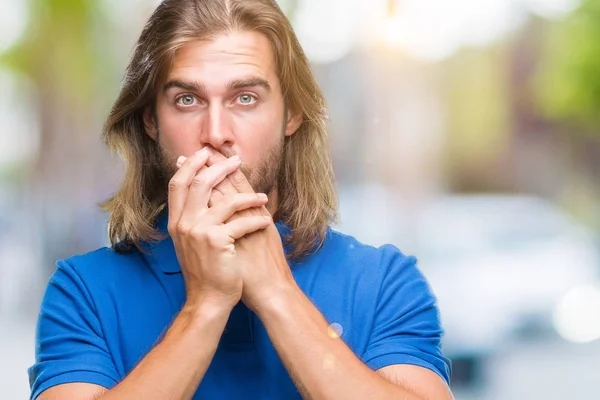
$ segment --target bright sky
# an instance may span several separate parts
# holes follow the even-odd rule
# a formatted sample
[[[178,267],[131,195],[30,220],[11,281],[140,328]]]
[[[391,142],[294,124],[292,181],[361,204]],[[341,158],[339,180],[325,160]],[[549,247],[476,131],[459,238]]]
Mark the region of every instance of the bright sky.
[[[2,0],[0,3],[0,54],[8,48],[22,36],[27,23],[27,3],[22,0]]]
[[[374,0],[367,2],[360,0],[300,0],[300,5],[297,14],[292,22],[302,43],[310,58],[316,62],[330,62],[342,57],[354,44],[370,45],[376,42],[383,42],[405,51],[409,55],[419,59],[435,61],[448,57],[463,45],[483,45],[492,42],[521,24],[528,11],[550,18],[558,18],[577,6],[580,0],[452,0],[397,0],[394,4],[395,11],[391,16],[388,10],[388,0]],[[290,0],[279,0],[284,9]]]
[[[356,45],[370,45],[377,41],[383,41],[404,50],[413,57],[428,60],[440,60],[452,54],[463,45],[485,44],[495,40],[518,25],[528,10],[548,17],[559,17],[576,6],[580,0],[395,0],[396,15],[388,15],[388,0],[297,0],[298,8],[293,23],[300,39],[310,58],[315,62],[330,62],[340,58]],[[0,5],[0,52],[14,44],[22,35],[26,24],[27,0],[1,0]],[[123,20],[123,16],[131,16],[140,5],[156,5],[160,0],[103,0],[119,21]],[[277,0],[285,11],[293,0]]]

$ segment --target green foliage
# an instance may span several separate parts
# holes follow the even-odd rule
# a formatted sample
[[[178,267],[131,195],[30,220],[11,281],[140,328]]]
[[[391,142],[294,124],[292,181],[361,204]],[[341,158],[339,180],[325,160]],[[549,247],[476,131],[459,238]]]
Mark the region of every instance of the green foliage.
[[[600,131],[600,0],[584,0],[579,8],[566,18],[550,27],[547,37],[543,60],[538,78],[535,83],[538,100],[544,114],[549,118],[584,128],[583,131],[592,132],[597,135]]]
[[[0,64],[29,76],[40,87],[67,95],[65,101],[77,102],[89,100],[94,93],[98,72],[103,70],[107,65],[105,58],[106,52],[99,51],[98,27],[107,22],[100,4],[100,0],[30,0],[30,11],[28,29],[23,39],[14,47],[0,56]]]
[[[447,106],[446,124],[449,136],[448,147],[449,155],[453,162],[467,161],[472,163],[485,162],[500,155],[507,146],[511,129],[511,117],[508,99],[509,78],[506,71],[507,62],[507,52],[504,46],[497,45],[483,49],[463,50],[455,57],[444,64],[444,85],[443,90]]]

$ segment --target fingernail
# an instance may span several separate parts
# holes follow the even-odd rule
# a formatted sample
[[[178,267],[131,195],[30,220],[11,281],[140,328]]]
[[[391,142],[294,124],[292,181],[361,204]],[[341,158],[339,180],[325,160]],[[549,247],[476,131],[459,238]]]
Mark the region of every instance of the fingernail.
[[[176,163],[178,167],[181,167],[183,164],[187,159],[185,156],[181,156],[177,159],[177,163]]]
[[[234,156],[230,157],[230,161],[231,159],[232,161],[237,162],[241,161],[240,157],[237,155],[232,155]]]
[[[206,148],[204,148],[200,150],[195,153],[196,155],[201,157],[207,155],[208,153],[208,149]]]
[[[264,199],[263,200],[268,198],[266,194],[262,193],[259,193],[258,196],[260,199]]]

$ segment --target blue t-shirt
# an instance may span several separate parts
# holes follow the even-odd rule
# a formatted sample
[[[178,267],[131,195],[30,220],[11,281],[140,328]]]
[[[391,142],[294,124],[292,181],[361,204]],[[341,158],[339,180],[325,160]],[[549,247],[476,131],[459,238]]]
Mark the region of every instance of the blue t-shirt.
[[[168,238],[155,245],[147,244],[145,253],[135,250],[124,255],[107,248],[59,261],[47,287],[41,306],[37,329],[36,362],[29,370],[32,400],[51,386],[73,382],[87,382],[111,388],[121,381],[156,344],[168,328],[185,301],[185,286],[172,241]],[[411,364],[431,369],[449,383],[450,363],[441,353],[440,344],[442,333],[436,300],[427,282],[417,267],[415,257],[404,256],[395,246],[388,245],[377,248],[361,244],[354,238],[329,229],[323,246],[314,254],[298,263],[289,263],[297,284],[331,324],[340,324],[341,338],[364,363],[374,370],[393,364]],[[232,311],[212,362],[196,392],[194,399],[297,399],[301,398],[274,348],[260,319],[240,302]],[[165,231],[166,221],[161,221],[159,228]]]

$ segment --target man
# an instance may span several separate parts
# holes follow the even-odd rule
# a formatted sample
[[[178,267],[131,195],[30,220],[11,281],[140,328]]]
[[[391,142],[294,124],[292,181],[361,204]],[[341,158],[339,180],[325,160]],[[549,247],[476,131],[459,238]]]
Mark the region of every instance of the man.
[[[406,257],[393,246],[372,248],[327,228],[336,212],[332,170],[324,127],[324,100],[288,21],[272,0],[166,0],[158,7],[142,33],[117,100],[105,126],[105,141],[125,158],[127,170],[123,186],[105,206],[110,213],[109,232],[113,246],[58,262],[42,303],[38,327],[36,364],[29,369],[33,399],[296,399],[450,399],[448,362],[440,353],[441,330],[435,300],[413,257]]]

